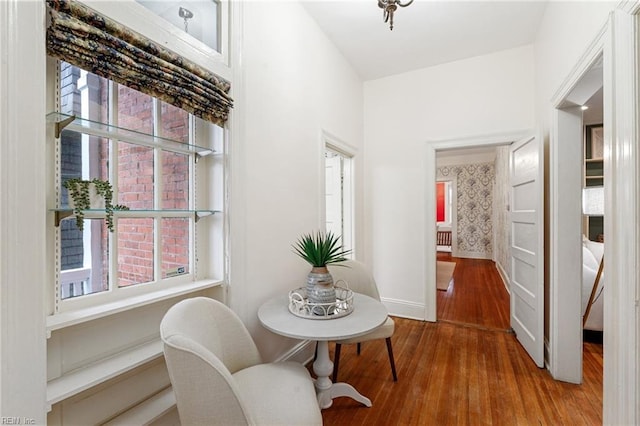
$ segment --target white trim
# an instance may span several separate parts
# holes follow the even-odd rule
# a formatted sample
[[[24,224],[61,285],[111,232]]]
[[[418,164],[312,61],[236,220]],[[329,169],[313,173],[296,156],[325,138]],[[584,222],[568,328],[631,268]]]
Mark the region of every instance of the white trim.
[[[298,362],[302,364],[305,364],[311,360],[312,360],[315,349],[315,341],[305,340],[300,342],[271,362],[278,362],[291,361]]]
[[[218,52],[171,24],[133,0],[121,0],[112,2],[100,0],[79,0],[89,7],[98,12],[130,28],[135,28],[137,32],[180,55],[213,72],[217,75],[227,80],[231,81],[231,70],[229,66],[229,56],[228,52],[229,40],[229,5],[227,0],[221,0],[221,25],[220,32],[221,38],[219,42],[222,52]]]
[[[103,426],[119,426],[142,425],[148,425],[162,418],[176,408],[176,399],[172,387],[170,386],[152,397],[131,408],[108,422],[103,424]],[[161,420],[160,424],[164,424]]]
[[[321,230],[326,228],[326,160],[325,158],[326,150],[331,150],[341,155],[343,159],[344,169],[342,170],[344,178],[343,183],[343,212],[344,216],[348,216],[344,230],[346,235],[342,235],[342,240],[344,247],[351,250],[350,258],[356,258],[355,233],[356,226],[355,207],[355,156],[359,150],[356,147],[347,143],[323,129],[320,138],[320,149],[319,180],[321,188],[318,193],[322,195],[319,205],[320,205]]]
[[[0,382],[0,411],[4,420],[17,417],[39,424],[46,424],[45,398],[47,365],[44,323],[44,313],[46,286],[50,281],[46,252],[50,244],[48,227],[53,225],[47,215],[46,172],[51,169],[46,160],[47,145],[45,129],[45,67],[46,57],[44,40],[45,4],[40,1],[5,0],[0,2],[0,310],[0,363],[2,367]]]
[[[428,144],[432,145],[435,150],[441,150],[461,148],[486,146],[499,145],[503,145],[522,139],[528,135],[532,134],[532,129],[524,129],[507,132],[500,132],[467,136],[453,137],[449,138],[426,140]]]
[[[638,424],[640,420],[640,380],[639,359],[638,288],[640,281],[640,246],[640,232],[637,227],[640,210],[638,192],[640,185],[639,153],[637,147],[640,135],[638,113],[640,106],[638,79],[638,17],[617,9],[613,14],[604,51],[604,126],[605,232],[607,242],[605,246],[605,270],[607,283],[616,283],[607,286],[604,295],[604,345],[603,424]]]
[[[563,106],[563,102],[567,98],[583,76],[588,72],[599,59],[602,54],[604,45],[604,39],[609,25],[607,21],[600,29],[583,54],[576,63],[565,79],[558,88],[552,97],[551,102],[554,108],[559,108]]]
[[[456,253],[455,257],[465,258],[472,259],[477,259],[492,260],[492,253],[471,252],[469,251],[456,251]]]
[[[381,300],[387,309],[390,315],[405,318],[417,320],[425,320],[424,316],[425,310],[425,305],[409,301],[389,298],[382,297]],[[427,320],[428,321],[434,321],[436,320]]]
[[[46,325],[47,335],[49,338],[52,331],[72,326],[78,324],[115,314],[146,305],[202,290],[223,285],[223,282],[218,280],[202,280],[180,285],[175,285],[167,288],[141,294],[137,296],[72,311],[51,315],[46,318]]]
[[[442,150],[469,147],[500,145],[509,144],[533,133],[530,129],[515,131],[481,135],[454,137],[450,138],[425,140],[425,170],[433,170],[433,173],[425,173],[426,178],[425,185],[425,195],[426,205],[435,206],[436,196],[435,190],[436,176],[436,150]],[[436,296],[436,225],[435,208],[425,210],[425,260],[424,264],[425,290],[424,313],[423,318],[429,321],[436,321],[437,311]],[[453,256],[457,255],[456,251],[457,247],[452,243]]]
[[[358,148],[344,141],[330,133],[324,130],[321,130],[321,139],[324,145],[323,148],[326,146],[333,150],[345,155],[349,157],[354,157],[358,152]]]
[[[502,266],[499,262],[494,262],[497,270],[498,270],[500,276],[506,291],[509,295],[511,294],[510,289],[510,281],[506,273],[506,272]]]
[[[631,15],[635,15],[640,13],[640,1],[636,0],[621,0],[618,6],[618,9],[623,11]]]
[[[549,370],[554,379],[580,384],[582,380],[582,334],[581,311],[582,274],[581,245],[582,224],[581,206],[583,133],[582,112],[579,107],[575,106],[570,108],[556,109],[550,132],[549,163],[549,234],[549,312]]]
[[[604,47],[604,41],[609,23],[605,23],[601,28],[552,97],[552,115],[549,146],[549,231],[548,255],[549,271],[549,331],[546,342],[548,351],[548,367],[551,374],[555,379],[576,383],[582,383],[582,333],[580,296],[582,288],[581,254],[581,221],[580,202],[582,182],[582,128],[578,136],[567,130],[571,130],[572,117],[582,113],[575,104],[567,101],[573,91],[601,59]],[[571,140],[573,143],[560,143],[559,140]]]
[[[155,359],[161,357],[163,353],[163,345],[161,339],[157,339],[128,350],[119,353],[102,361],[98,362],[59,377],[48,382],[47,387],[47,407],[49,411],[52,405],[117,376]]]

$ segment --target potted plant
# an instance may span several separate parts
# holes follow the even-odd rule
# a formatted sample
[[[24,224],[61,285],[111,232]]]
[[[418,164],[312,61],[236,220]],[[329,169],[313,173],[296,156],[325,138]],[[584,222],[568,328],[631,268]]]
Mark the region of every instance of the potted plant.
[[[113,193],[113,189],[110,182],[96,178],[85,180],[78,178],[72,178],[65,181],[62,185],[69,191],[69,205],[72,209],[76,220],[76,225],[79,230],[83,230],[85,211],[89,209],[104,209],[107,226],[110,232],[113,232],[113,210],[129,210],[128,207],[121,205],[113,205],[112,201]]]
[[[349,254],[352,250],[344,250],[342,245],[338,242],[340,238],[336,236],[330,231],[325,233],[319,231],[315,233],[304,234],[300,237],[293,247],[296,254],[297,254],[311,265],[312,268],[307,277],[307,297],[311,303],[336,303],[336,297],[335,289],[332,277],[328,270],[327,265],[340,262],[347,260],[345,256]]]

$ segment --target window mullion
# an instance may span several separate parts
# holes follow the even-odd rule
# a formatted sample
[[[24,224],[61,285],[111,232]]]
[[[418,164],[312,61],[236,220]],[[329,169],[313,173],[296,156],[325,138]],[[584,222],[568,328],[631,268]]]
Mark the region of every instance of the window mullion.
[[[108,260],[107,265],[109,271],[108,278],[109,282],[108,286],[111,293],[119,290],[118,282],[119,278],[118,271],[118,262],[113,260],[118,258],[118,237],[119,231],[117,214],[114,218],[114,223],[115,233],[108,232]],[[109,160],[109,180],[112,184],[113,189],[114,203],[117,203],[118,197],[118,147],[119,141],[116,139],[110,139]],[[118,95],[117,84],[112,81],[108,81],[108,124],[118,126]]]
[[[162,205],[163,184],[162,177],[162,150],[158,148],[154,148],[154,183],[153,206],[154,210],[162,210]],[[162,217],[157,215],[154,219],[154,281],[159,281],[162,276],[162,248],[161,244],[162,238]],[[162,124],[161,102],[154,98],[152,103],[153,107],[153,132],[154,136],[162,136],[161,130]]]
[[[197,189],[198,181],[196,177],[196,157],[193,153],[189,163],[189,178],[191,183],[189,197],[189,208],[195,210],[197,205],[196,200]],[[189,259],[191,270],[194,276],[198,275],[196,258],[198,254],[198,244],[195,219],[190,221],[191,248]],[[196,133],[196,118],[191,113],[189,116],[188,143],[193,145],[197,142],[202,142],[197,140]]]

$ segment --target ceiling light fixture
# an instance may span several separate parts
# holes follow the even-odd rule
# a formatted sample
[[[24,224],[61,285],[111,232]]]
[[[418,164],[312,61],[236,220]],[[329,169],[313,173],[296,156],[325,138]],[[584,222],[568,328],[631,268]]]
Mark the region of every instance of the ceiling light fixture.
[[[398,6],[403,7],[409,6],[414,0],[411,0],[403,4],[400,0],[378,0],[378,6],[383,9],[383,18],[385,23],[388,22],[390,23],[390,30],[393,30],[393,17],[394,13],[397,9]]]

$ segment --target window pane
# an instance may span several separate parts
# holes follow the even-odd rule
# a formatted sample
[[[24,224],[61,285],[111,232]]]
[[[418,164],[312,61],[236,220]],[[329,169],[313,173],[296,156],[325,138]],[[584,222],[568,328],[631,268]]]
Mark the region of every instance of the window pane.
[[[186,111],[168,104],[161,102],[160,136],[185,143],[189,143],[189,115]]]
[[[118,265],[118,286],[122,287],[154,281],[154,218],[120,218],[117,223]]]
[[[154,149],[147,147],[139,146],[122,142],[118,142],[118,204],[122,204],[132,209],[154,209]]]
[[[65,299],[108,290],[108,237],[104,220],[84,219],[82,231],[77,228],[75,217],[60,222],[60,298]],[[90,120],[108,122],[108,80],[61,61],[60,66],[60,111],[67,114],[79,116]],[[109,141],[103,138],[66,130],[61,133],[60,144],[60,169],[61,183],[72,178],[90,179],[95,178],[108,179],[108,171]],[[68,206],[68,191],[62,186],[60,203],[63,208]]]
[[[61,240],[60,263],[61,267],[60,280],[60,298],[65,299],[108,290],[108,239],[106,235],[106,227],[103,220],[84,220],[84,231],[77,229],[75,218],[64,220],[60,223]]]
[[[118,119],[118,126],[148,134],[153,134],[153,98],[150,96],[124,86],[118,84],[118,111],[117,115]]]
[[[161,205],[161,209],[189,209],[189,157],[187,155],[163,151],[162,156],[163,165],[162,171],[163,189]]]
[[[160,209],[189,209],[189,156],[182,154],[162,151],[162,179],[163,181],[161,203]],[[160,126],[161,136],[180,141],[185,143],[189,142],[189,114],[183,110],[161,102],[161,107]]]
[[[189,263],[189,250],[190,244],[189,237],[190,219],[184,218],[164,218],[161,220],[162,234],[162,278],[166,278],[182,274],[186,274],[190,272]]]
[[[219,1],[211,0],[183,0],[179,1],[171,0],[138,0],[136,1],[174,26],[187,33],[208,46],[219,52]]]

